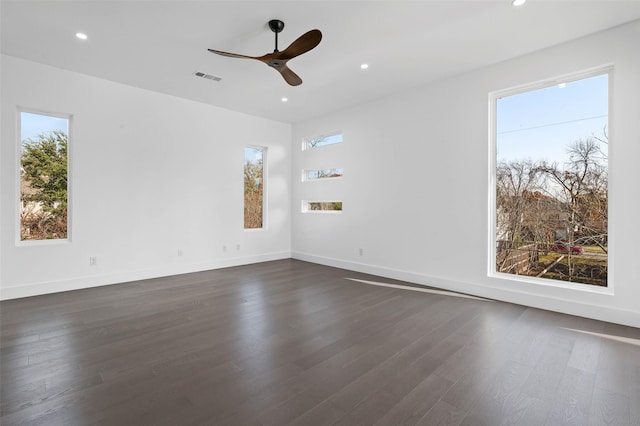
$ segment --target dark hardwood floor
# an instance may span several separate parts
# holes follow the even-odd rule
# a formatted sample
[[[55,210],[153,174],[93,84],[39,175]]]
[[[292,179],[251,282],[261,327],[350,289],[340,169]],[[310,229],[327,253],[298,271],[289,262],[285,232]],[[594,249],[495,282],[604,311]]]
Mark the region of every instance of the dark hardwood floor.
[[[632,328],[504,303],[370,285],[347,278],[401,284],[395,281],[294,260],[286,260],[1,302],[1,425],[31,424],[36,425],[414,425],[640,425],[640,329]]]

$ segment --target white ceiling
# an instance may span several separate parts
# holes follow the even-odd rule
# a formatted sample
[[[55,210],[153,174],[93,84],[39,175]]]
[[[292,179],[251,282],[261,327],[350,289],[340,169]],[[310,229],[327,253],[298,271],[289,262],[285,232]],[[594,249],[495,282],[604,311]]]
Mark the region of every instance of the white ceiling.
[[[429,82],[518,56],[640,18],[640,0],[625,1],[611,0],[530,0],[520,8],[512,7],[509,0],[317,1],[139,1],[57,1],[1,0],[1,38],[2,53],[139,87],[284,122],[296,122],[409,89]],[[282,19],[286,25],[279,37],[280,51],[303,33],[315,27],[323,32],[322,42],[313,50],[290,61],[288,66],[304,79],[302,86],[290,87],[277,72],[257,61],[219,56],[208,52],[208,48],[257,56],[273,51],[275,37],[266,25],[269,19]],[[195,70],[223,78],[220,82],[194,77]],[[90,38],[83,42],[74,37],[80,30]],[[366,71],[360,69],[360,63],[371,65]]]

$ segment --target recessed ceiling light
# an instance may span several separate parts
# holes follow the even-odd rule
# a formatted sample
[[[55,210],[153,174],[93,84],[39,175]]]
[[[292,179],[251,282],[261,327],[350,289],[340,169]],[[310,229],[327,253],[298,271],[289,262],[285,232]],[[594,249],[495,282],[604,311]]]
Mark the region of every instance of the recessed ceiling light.
[[[79,32],[77,34],[76,32],[76,37],[81,40],[87,40],[88,38],[86,34]]]
[[[512,0],[512,5],[515,6],[519,6],[523,5],[526,1],[527,0]]]
[[[283,102],[287,102],[288,100],[288,98],[284,97],[282,97],[281,100]]]
[[[364,69],[368,69],[369,65],[365,63],[364,63],[360,65],[360,68],[364,70]]]

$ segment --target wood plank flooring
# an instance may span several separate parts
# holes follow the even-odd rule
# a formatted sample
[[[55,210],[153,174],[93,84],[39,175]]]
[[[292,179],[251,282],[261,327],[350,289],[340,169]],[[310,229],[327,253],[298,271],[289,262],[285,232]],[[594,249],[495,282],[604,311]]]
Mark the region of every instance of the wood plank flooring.
[[[1,425],[502,425],[640,425],[640,330],[511,304],[371,285],[353,279],[394,284],[402,282],[289,259],[252,265],[1,302]]]

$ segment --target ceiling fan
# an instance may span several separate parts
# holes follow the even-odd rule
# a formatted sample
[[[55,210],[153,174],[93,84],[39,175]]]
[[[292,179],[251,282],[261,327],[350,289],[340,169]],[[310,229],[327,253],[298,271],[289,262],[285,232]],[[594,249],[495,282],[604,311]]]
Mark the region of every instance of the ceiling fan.
[[[269,28],[275,33],[275,49],[273,53],[268,53],[262,56],[257,57],[225,52],[211,49],[208,50],[219,55],[237,58],[255,59],[264,63],[278,71],[289,85],[296,86],[302,84],[302,79],[287,66],[287,61],[311,50],[319,44],[322,38],[322,33],[317,29],[310,30],[291,43],[284,51],[278,51],[278,34],[284,29],[284,22],[280,20],[270,20],[268,23]]]

